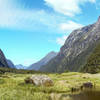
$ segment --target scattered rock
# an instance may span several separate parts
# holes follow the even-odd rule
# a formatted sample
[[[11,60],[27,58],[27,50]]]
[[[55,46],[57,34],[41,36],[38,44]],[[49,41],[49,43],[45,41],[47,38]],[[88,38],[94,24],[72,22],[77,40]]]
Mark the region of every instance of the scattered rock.
[[[32,75],[32,76],[25,79],[25,83],[31,83],[37,86],[53,86],[53,82],[50,77],[49,77],[45,75]]]
[[[75,92],[81,91],[86,88],[93,88],[94,84],[93,86],[93,83],[89,82],[85,82],[87,83],[84,83],[80,86],[76,87],[72,87],[71,90],[72,93]]]
[[[93,88],[93,84],[90,82],[85,82],[87,83],[83,83],[83,87],[86,88]]]

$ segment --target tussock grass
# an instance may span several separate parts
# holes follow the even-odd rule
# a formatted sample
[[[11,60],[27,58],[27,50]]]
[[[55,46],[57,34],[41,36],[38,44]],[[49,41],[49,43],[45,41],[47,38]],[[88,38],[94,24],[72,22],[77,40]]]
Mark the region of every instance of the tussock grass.
[[[67,72],[69,73],[55,74],[48,74],[49,78],[50,76],[51,78],[54,82],[54,86],[50,87],[38,86],[40,87],[36,86],[32,85],[34,84],[25,84],[24,79],[32,75],[33,74],[20,74],[8,73],[6,74],[1,76],[0,79],[0,100],[54,100],[52,99],[51,98],[51,94],[64,94],[62,93],[70,94],[71,87],[75,87],[80,85],[84,83],[85,82],[91,81],[91,82],[95,83],[97,87],[100,87],[100,74],[96,74],[92,75],[93,74],[88,74],[72,72]]]

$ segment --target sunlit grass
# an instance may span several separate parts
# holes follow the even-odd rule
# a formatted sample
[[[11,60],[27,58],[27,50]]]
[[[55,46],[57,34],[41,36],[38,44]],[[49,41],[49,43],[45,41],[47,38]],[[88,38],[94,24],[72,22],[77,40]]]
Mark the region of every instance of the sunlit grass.
[[[51,78],[54,82],[54,86],[50,87],[38,86],[40,87],[36,86],[32,85],[34,84],[25,84],[24,79],[27,77],[31,76],[33,74],[18,74],[8,73],[0,77],[0,100],[50,100],[51,94],[53,93],[57,94],[62,93],[71,93],[70,91],[72,87],[74,87],[79,86],[85,82],[91,81],[92,82],[95,84],[96,84],[96,86],[100,87],[100,74],[95,74],[95,75],[79,73],[73,72],[68,72],[70,73],[56,74],[48,74],[49,78],[50,76]]]

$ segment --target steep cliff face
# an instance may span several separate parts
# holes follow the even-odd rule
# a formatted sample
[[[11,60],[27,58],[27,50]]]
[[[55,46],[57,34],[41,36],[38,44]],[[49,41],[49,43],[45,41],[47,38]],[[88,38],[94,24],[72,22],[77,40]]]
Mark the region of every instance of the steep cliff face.
[[[86,62],[88,57],[91,53],[91,51],[92,53],[95,46],[98,42],[100,39],[100,17],[99,17],[97,22],[91,25],[86,26],[82,28],[75,30],[71,33],[65,42],[65,43],[61,48],[59,54],[46,65],[41,69],[40,69],[41,71],[54,72],[63,72],[67,70],[74,71],[79,71],[80,68],[83,67]]]
[[[9,65],[8,65],[5,57],[1,49],[0,50],[0,67],[9,67]]]

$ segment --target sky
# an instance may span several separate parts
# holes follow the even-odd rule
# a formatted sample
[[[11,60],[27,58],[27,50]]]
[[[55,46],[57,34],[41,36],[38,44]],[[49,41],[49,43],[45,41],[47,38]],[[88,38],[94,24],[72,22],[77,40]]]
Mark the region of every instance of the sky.
[[[80,28],[86,25],[94,23],[97,19],[100,14],[100,0],[0,0],[0,38],[1,42],[0,43],[0,47],[4,53],[7,59],[8,59],[12,60],[15,65],[18,64],[22,64],[26,66],[28,66],[38,61],[51,51],[54,51],[59,52],[60,48],[64,43],[67,38],[74,29]]]

